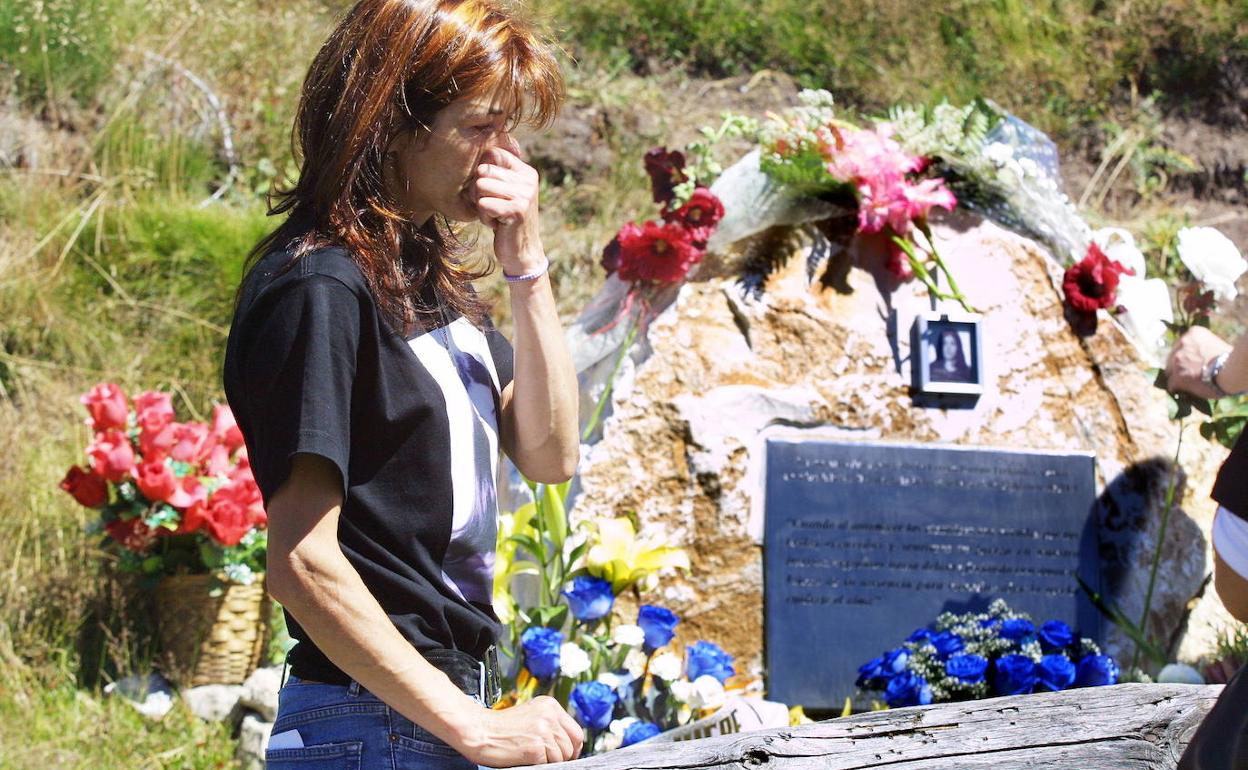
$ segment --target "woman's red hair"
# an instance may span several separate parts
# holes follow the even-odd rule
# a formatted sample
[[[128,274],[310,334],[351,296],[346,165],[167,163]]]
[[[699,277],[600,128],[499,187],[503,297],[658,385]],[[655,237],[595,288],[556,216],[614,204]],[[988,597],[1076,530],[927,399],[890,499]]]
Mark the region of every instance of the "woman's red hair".
[[[302,170],[293,187],[276,191],[268,214],[289,214],[287,220],[252,249],[246,268],[275,248],[293,248],[294,261],[320,246],[342,245],[361,268],[381,309],[405,332],[420,314],[433,310],[426,298],[433,289],[439,302],[474,320],[481,320],[486,310],[469,283],[489,273],[493,266],[475,271],[461,264],[462,251],[447,222],[438,214],[422,225],[407,221],[384,187],[383,169],[390,141],[403,132],[429,130],[437,113],[456,99],[499,90],[516,105],[510,121],[546,125],[556,116],[564,95],[563,80],[550,46],[539,40],[532,26],[494,0],[360,0],[344,17],[316,55],[305,78],[291,141]]]

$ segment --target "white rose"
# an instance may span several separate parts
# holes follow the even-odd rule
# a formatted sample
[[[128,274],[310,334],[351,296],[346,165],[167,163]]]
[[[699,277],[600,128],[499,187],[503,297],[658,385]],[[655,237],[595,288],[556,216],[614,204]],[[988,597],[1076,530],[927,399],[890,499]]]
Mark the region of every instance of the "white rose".
[[[682,703],[687,703],[692,699],[694,692],[694,687],[693,683],[683,680],[671,682],[670,687],[671,693],[674,699]]]
[[[1137,247],[1131,233],[1121,228],[1108,227],[1096,230],[1092,235],[1092,239],[1109,260],[1115,261],[1134,273],[1134,275],[1124,273],[1121,277],[1121,286],[1132,280],[1144,280],[1146,271],[1145,257]]]
[[[1148,279],[1141,281],[1125,281],[1120,284],[1117,294],[1117,303],[1126,310],[1116,317],[1121,324],[1136,340],[1153,365],[1159,365],[1164,358],[1167,324],[1174,321],[1169,290],[1163,279]]]
[[[588,670],[590,666],[590,660],[588,654],[573,642],[567,642],[560,647],[560,665],[562,673],[566,676],[574,678]]]
[[[617,674],[610,672],[602,672],[597,677],[597,681],[601,683],[605,684],[613,690],[618,690],[621,684],[621,679]]]
[[[644,642],[644,631],[640,626],[631,624],[622,624],[615,627],[612,632],[612,641],[617,644],[624,646],[635,647],[640,647]]]
[[[650,672],[655,676],[669,682],[680,678],[682,667],[682,660],[674,654],[669,652],[664,652],[654,657],[650,664]]]
[[[623,664],[625,668],[633,678],[639,677],[644,673],[647,661],[647,656],[639,649],[634,649],[628,653]]]
[[[717,709],[723,706],[725,702],[725,692],[722,683],[714,677],[709,675],[702,675],[693,682],[693,693],[688,702],[693,708],[708,709]]]
[[[627,729],[633,724],[639,721],[636,717],[626,717],[617,719],[611,721],[608,728],[609,732],[622,738]]]
[[[599,754],[615,750],[619,748],[622,742],[622,736],[607,731],[599,735],[594,742],[594,753]]]
[[[1237,294],[1235,283],[1248,267],[1235,244],[1217,229],[1210,227],[1183,228],[1178,233],[1178,251],[1181,260],[1192,274],[1222,301],[1234,299]]]

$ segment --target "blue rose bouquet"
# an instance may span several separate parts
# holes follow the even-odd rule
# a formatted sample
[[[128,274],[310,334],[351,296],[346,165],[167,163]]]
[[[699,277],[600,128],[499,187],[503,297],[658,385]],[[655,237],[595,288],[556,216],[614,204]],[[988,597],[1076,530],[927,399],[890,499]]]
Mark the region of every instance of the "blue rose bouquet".
[[[941,614],[933,625],[915,630],[901,645],[860,666],[857,686],[863,690],[881,692],[888,707],[898,707],[1111,684],[1118,682],[1119,667],[1112,657],[1103,654],[1092,640],[1083,638],[1062,621],[1051,620],[1037,627],[1026,614],[1011,611],[1006,602],[998,599],[983,613]]]

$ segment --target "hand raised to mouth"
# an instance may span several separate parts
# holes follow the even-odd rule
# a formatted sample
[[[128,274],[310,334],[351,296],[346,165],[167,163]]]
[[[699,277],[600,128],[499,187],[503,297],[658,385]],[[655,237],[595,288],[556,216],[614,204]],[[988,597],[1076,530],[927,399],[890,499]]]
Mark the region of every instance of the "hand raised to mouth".
[[[471,186],[476,199],[477,212],[481,222],[493,229],[495,254],[506,273],[518,275],[530,272],[544,263],[545,257],[540,241],[538,205],[539,177],[538,172],[522,160],[520,147],[510,135],[504,132],[499,135],[498,145],[487,150],[477,168],[477,175]]]

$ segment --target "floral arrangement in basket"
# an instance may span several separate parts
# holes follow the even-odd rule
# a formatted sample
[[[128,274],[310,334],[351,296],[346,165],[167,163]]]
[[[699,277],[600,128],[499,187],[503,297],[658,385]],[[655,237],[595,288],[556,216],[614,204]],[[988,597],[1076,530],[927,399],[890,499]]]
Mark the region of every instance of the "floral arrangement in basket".
[[[1120,671],[1115,659],[1102,653],[1094,641],[1082,637],[1061,620],[1051,620],[1037,627],[1026,613],[1013,612],[1003,600],[997,599],[983,613],[941,614],[933,625],[916,630],[901,645],[860,666],[857,686],[864,690],[882,693],[888,706],[899,707],[1091,686],[1116,684]]]
[[[260,494],[249,465],[243,438],[228,406],[216,405],[210,423],[177,421],[170,394],[147,391],[129,401],[117,384],[99,383],[81,398],[95,437],[86,449],[86,467],[72,465],[59,485],[79,503],[100,513],[90,530],[104,534],[104,547],[118,555],[121,569],[157,579],[166,575],[213,573],[233,583],[250,584],[264,567],[267,519]]]
[[[554,696],[587,731],[587,754],[627,746],[713,713],[725,704],[726,688],[735,673],[732,657],[714,643],[699,640],[681,650],[672,645],[680,619],[665,607],[641,603],[633,622],[624,622],[615,599],[627,591],[637,601],[642,592],[657,588],[660,569],[689,569],[688,556],[681,550],[661,545],[656,538],[640,538],[627,517],[566,529],[562,506],[530,504],[503,519],[503,538],[496,567],[495,608],[511,628],[513,665],[500,708],[543,695]],[[509,590],[512,579],[527,574],[539,579],[537,606],[522,607]],[[527,553],[528,559],[516,559],[517,549]]]

